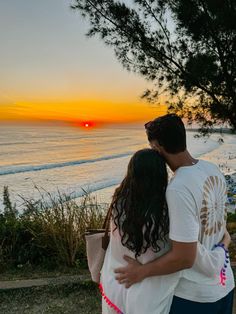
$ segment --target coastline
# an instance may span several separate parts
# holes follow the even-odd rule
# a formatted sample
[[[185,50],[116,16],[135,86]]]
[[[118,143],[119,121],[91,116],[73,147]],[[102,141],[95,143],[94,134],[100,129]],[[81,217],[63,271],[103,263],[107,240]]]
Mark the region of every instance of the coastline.
[[[99,203],[109,203],[116,187],[122,180],[126,172],[128,162],[133,152],[148,146],[143,130],[124,129],[114,130],[108,136],[106,130],[99,130],[99,132],[88,133],[74,132],[74,130],[52,129],[52,133],[49,138],[47,129],[35,129],[33,133],[21,134],[13,140],[14,130],[6,129],[10,136],[1,137],[0,141],[2,152],[0,163],[0,187],[8,186],[12,201],[20,209],[22,202],[21,196],[37,199],[40,195],[34,187],[41,187],[55,196],[58,189],[62,193],[70,194],[75,199],[83,195],[85,190],[97,196]],[[210,161],[218,165],[225,175],[236,173],[236,136],[231,134],[213,134],[208,138],[194,138],[197,129],[193,129],[187,135],[188,148],[194,157]],[[0,190],[0,209],[3,209],[2,194]],[[19,162],[19,151],[23,153]],[[223,137],[223,141],[217,140]]]

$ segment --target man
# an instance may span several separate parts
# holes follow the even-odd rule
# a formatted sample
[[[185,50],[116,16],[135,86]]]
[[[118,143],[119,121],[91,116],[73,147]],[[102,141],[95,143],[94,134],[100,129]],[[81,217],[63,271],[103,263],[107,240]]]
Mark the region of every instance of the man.
[[[117,279],[121,284],[125,284],[127,288],[133,284],[151,276],[164,275],[183,270],[183,275],[176,289],[170,313],[175,314],[195,313],[208,314],[232,314],[234,280],[232,270],[229,264],[225,263],[221,274],[216,274],[216,279],[208,277],[205,269],[198,268],[197,244],[199,240],[207,250],[213,249],[215,244],[219,243],[224,235],[227,215],[225,206],[226,200],[226,183],[223,175],[214,164],[201,160],[197,160],[191,156],[186,147],[186,131],[182,121],[177,115],[169,114],[149,122],[145,125],[147,136],[151,147],[159,152],[165,159],[174,174],[172,179],[167,188],[166,195],[169,211],[170,226],[169,237],[173,246],[168,253],[152,262],[142,265],[129,257],[124,257],[129,264],[125,267],[116,269]],[[226,251],[222,244],[221,250]],[[226,276],[226,282],[224,278],[224,272]]]

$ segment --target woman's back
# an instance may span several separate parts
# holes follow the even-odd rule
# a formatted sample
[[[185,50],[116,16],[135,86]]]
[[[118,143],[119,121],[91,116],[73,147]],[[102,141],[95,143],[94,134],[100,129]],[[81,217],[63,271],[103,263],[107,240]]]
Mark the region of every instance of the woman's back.
[[[106,253],[104,264],[101,273],[101,288],[108,305],[114,305],[118,313],[131,314],[167,314],[171,305],[173,294],[179,278],[179,273],[166,276],[152,277],[144,280],[140,283],[134,285],[127,289],[115,279],[115,269],[126,265],[126,261],[123,259],[124,255],[134,258],[136,257],[140,263],[147,263],[166,253],[169,247],[166,239],[169,229],[169,220],[165,197],[165,193],[168,180],[166,166],[162,157],[156,151],[149,149],[145,149],[137,152],[132,157],[128,166],[127,174],[120,185],[115,191],[111,205],[112,213],[111,231],[110,243]],[[103,313],[114,313],[106,310],[103,303]]]
[[[104,264],[101,273],[101,286],[103,290],[105,299],[107,299],[109,308],[109,301],[117,307],[121,311],[117,313],[130,314],[168,314],[170,308],[174,291],[179,279],[180,275],[179,273],[163,276],[151,277],[126,289],[124,285],[118,283],[115,278],[114,268],[125,266],[126,262],[123,258],[124,254],[134,259],[136,254],[121,244],[121,238],[118,228],[115,231],[111,232],[110,241],[106,254]],[[142,264],[147,263],[166,253],[169,249],[169,245],[168,241],[165,242],[161,241],[159,242],[160,250],[157,254],[150,248],[144,253],[140,255],[137,259]],[[113,222],[111,224],[111,230],[114,230],[115,226]],[[106,313],[113,313],[108,310]]]

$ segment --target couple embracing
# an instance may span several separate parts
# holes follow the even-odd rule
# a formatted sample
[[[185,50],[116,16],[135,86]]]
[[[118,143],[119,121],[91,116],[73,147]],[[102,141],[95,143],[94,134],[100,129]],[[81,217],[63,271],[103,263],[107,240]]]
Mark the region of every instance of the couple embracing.
[[[229,260],[228,247],[231,239],[226,229],[227,210],[226,205],[227,190],[225,178],[216,165],[206,161],[194,159],[187,150],[186,143],[186,132],[183,122],[177,115],[169,114],[146,123],[145,128],[151,149],[144,149],[135,153],[129,162],[127,174],[114,194],[111,205],[112,214],[110,240],[101,272],[100,288],[103,294],[102,307],[102,314],[195,314],[232,314],[234,279]],[[174,174],[172,178],[168,184],[166,162]]]

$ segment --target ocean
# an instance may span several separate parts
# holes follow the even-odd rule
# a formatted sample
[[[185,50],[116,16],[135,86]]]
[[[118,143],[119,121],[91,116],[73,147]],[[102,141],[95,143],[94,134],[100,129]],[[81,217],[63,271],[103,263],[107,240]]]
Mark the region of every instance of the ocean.
[[[58,188],[62,193],[71,193],[75,199],[84,193],[83,189],[90,192],[94,192],[100,202],[110,202],[112,193],[125,175],[128,162],[133,153],[140,149],[149,147],[144,130],[142,125],[132,126],[111,126],[104,128],[84,129],[67,126],[25,126],[1,125],[0,130],[0,209],[3,208],[2,195],[3,187],[8,186],[12,200],[20,206],[23,202],[20,196],[38,199],[39,193],[35,186],[51,193],[57,193]],[[195,138],[195,132],[187,132],[188,148],[194,157],[213,161],[219,165],[224,173],[236,173],[236,135],[223,134],[223,144],[219,140],[220,135],[215,133],[209,139]]]

